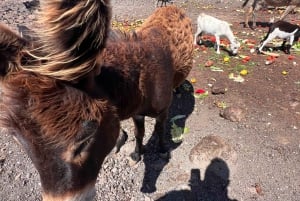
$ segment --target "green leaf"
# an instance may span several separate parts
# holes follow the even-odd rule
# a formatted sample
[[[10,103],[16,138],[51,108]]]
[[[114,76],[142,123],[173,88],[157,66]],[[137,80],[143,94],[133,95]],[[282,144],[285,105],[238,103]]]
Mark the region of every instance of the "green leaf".
[[[177,115],[173,117],[170,119],[170,122],[175,123],[173,122],[179,119],[182,119],[186,117],[186,115]]]
[[[183,139],[185,134],[189,131],[188,128],[183,128],[178,126],[173,122],[172,126],[171,127],[171,132],[172,140],[174,143],[178,143],[182,142]]]

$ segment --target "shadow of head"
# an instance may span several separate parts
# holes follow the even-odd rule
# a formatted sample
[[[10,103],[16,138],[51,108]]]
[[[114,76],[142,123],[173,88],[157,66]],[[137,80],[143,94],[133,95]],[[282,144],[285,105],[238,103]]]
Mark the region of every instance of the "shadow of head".
[[[213,189],[217,192],[222,191],[229,185],[229,169],[226,163],[226,162],[219,158],[216,158],[212,160],[210,164],[207,168],[205,173],[205,177],[203,183],[203,185]]]
[[[201,180],[200,171],[199,169],[192,169],[190,176],[189,184],[190,190],[176,190],[168,192],[167,194],[157,199],[156,201],[183,201],[181,200],[190,201],[198,200],[201,201],[211,201],[215,200],[226,201],[235,201],[237,200],[228,198],[227,193],[227,188],[229,184],[229,169],[225,161],[218,158],[214,158],[211,162],[209,166],[207,167],[204,180]]]

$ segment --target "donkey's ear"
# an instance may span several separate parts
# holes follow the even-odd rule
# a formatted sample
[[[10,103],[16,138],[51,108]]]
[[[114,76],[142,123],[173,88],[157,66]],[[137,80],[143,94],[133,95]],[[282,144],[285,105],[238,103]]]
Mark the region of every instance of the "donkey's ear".
[[[17,52],[21,50],[27,45],[27,41],[18,34],[13,31],[7,26],[3,24],[0,24],[0,45],[1,49],[0,50],[1,52],[8,51],[9,53],[13,53]]]
[[[94,144],[96,137],[97,132],[99,125],[99,123],[95,120],[87,120],[82,123],[80,131],[79,131],[75,137],[73,142],[69,145],[66,151],[65,153],[64,151],[63,158],[68,162],[78,164],[82,164],[88,158],[90,149],[93,144]]]
[[[20,61],[20,56],[19,58],[20,53],[25,46],[27,45],[27,41],[7,27],[6,25],[0,24],[0,57],[1,61],[0,68],[0,75],[5,75],[6,73],[14,70],[14,67],[18,67],[17,66]]]

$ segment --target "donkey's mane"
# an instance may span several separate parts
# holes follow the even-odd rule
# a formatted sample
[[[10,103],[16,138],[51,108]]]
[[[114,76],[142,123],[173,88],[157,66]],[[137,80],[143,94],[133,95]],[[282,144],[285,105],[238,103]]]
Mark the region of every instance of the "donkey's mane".
[[[2,86],[0,107],[4,109],[0,111],[1,120],[0,125],[16,132],[21,132],[26,135],[26,130],[29,130],[35,134],[30,136],[41,138],[39,139],[56,146],[63,145],[65,142],[70,140],[78,132],[83,121],[88,120],[96,120],[100,123],[103,115],[108,109],[113,112],[113,108],[107,108],[108,106],[107,101],[92,99],[86,94],[73,87],[69,86],[61,81],[27,71],[20,71],[9,74]]]

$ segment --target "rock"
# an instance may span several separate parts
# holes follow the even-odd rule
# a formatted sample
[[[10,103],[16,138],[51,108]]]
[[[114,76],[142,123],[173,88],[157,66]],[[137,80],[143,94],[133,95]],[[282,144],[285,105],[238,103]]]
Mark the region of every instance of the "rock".
[[[2,155],[0,155],[0,167],[3,166],[4,162],[5,162],[6,156]]]
[[[214,84],[211,89],[211,93],[215,95],[221,94],[225,94],[226,93],[228,89],[226,88],[228,87],[223,84]]]
[[[237,156],[236,152],[232,147],[226,140],[219,136],[213,135],[208,135],[210,136],[206,136],[197,144],[191,149],[189,156],[190,161],[194,164],[201,169],[206,169],[207,167],[211,162],[213,160],[217,158],[225,161],[229,164],[228,165],[232,166],[236,164]]]
[[[233,107],[228,107],[223,110],[220,111],[220,116],[233,122],[239,122],[243,119],[245,118],[245,112],[242,108],[235,106],[231,106]]]

